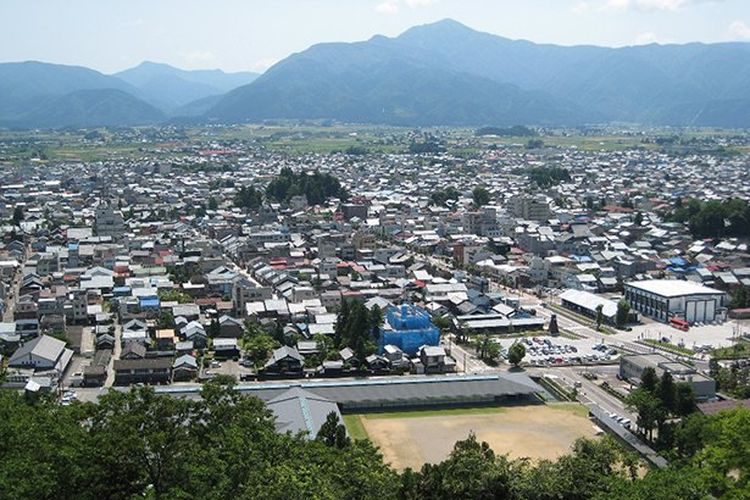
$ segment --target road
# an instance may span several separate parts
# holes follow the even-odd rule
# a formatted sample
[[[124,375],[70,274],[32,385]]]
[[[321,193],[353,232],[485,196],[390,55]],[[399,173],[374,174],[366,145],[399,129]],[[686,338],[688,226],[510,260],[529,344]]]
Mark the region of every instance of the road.
[[[3,322],[12,322],[14,319],[14,315],[15,305],[18,298],[20,283],[22,279],[23,271],[22,273],[23,264],[21,264],[15,274],[6,295],[5,308],[3,312],[2,319]]]
[[[457,372],[472,374],[478,374],[496,371],[503,371],[488,365],[482,361],[473,353],[473,349],[460,345],[455,342],[455,336],[451,333],[448,337],[448,343],[443,346],[450,349],[451,357],[456,360],[457,368]]]
[[[120,358],[122,348],[121,341],[121,336],[122,326],[116,323],[114,331],[114,338],[115,338],[112,356],[108,365],[107,372],[107,378],[103,386],[107,388],[113,386],[114,382],[115,375],[113,365],[115,360],[121,359]]]

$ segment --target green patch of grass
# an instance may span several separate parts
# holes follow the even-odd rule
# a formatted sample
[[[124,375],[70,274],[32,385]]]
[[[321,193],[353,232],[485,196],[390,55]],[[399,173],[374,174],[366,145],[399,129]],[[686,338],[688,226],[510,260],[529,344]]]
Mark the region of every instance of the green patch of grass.
[[[537,138],[542,140],[546,146],[569,147],[575,147],[582,150],[589,151],[616,151],[629,149],[635,147],[643,147],[649,149],[657,149],[657,145],[653,144],[642,143],[640,137],[620,136],[615,135],[611,136],[541,136]],[[530,137],[483,137],[481,142],[506,145],[518,144],[525,145],[528,141]]]
[[[733,345],[733,346],[715,349],[712,353],[712,357],[719,359],[737,359],[750,357],[750,342],[744,341],[739,341]]]
[[[441,416],[462,415],[475,415],[501,413],[505,411],[506,407],[490,406],[485,407],[450,408],[442,409],[436,409],[412,410],[400,412],[370,413],[363,416],[363,418],[370,419],[416,418],[423,417]]]
[[[560,329],[560,337],[569,338],[567,339],[574,340],[579,340],[585,338],[585,337],[574,333],[568,330],[561,328]]]
[[[688,356],[692,356],[696,353],[690,349],[673,344],[669,343],[664,343],[657,340],[651,339],[645,339],[637,342],[643,344],[667,351],[676,354]]]
[[[361,420],[361,415],[343,415],[343,419],[349,435],[353,440],[363,440],[369,438],[365,428]]]
[[[547,406],[553,409],[557,409],[567,411],[575,414],[579,416],[587,417],[589,410],[583,405],[578,403],[572,402],[554,402],[552,403],[548,403]]]

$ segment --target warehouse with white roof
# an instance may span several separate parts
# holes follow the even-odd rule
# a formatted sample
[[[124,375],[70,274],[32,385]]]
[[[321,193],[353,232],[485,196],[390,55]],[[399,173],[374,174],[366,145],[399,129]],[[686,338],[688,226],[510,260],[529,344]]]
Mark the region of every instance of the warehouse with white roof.
[[[602,305],[602,314],[604,322],[612,324],[616,324],[617,308],[617,302],[607,299],[586,291],[570,289],[558,295],[563,306],[574,311],[596,319],[598,306]]]
[[[710,323],[723,320],[726,316],[726,310],[724,306],[727,299],[726,294],[719,290],[707,287],[691,281],[673,280],[647,280],[627,283],[624,287],[625,297],[632,308],[648,316],[661,321],[667,322],[674,317],[682,319],[691,324],[696,323]]]

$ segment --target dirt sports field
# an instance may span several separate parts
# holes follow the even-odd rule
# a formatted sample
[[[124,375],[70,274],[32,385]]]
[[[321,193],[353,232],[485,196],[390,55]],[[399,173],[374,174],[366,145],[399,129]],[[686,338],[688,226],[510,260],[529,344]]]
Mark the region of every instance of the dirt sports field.
[[[472,430],[479,440],[488,442],[497,454],[509,454],[511,458],[526,457],[534,459],[553,459],[569,451],[572,444],[578,437],[594,437],[596,428],[587,417],[585,407],[573,404],[551,404],[513,407],[465,409],[382,414],[347,415],[347,424],[353,436],[365,434],[379,447],[386,461],[399,470],[408,467],[418,469],[425,463],[436,463],[446,458],[456,441],[466,438]]]

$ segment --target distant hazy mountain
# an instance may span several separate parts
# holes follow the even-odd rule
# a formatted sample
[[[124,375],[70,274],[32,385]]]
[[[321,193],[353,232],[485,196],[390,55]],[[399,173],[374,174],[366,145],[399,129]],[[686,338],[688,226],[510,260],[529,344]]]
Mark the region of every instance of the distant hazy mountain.
[[[150,62],[146,61],[133,68],[115,74],[114,76],[138,89],[143,97],[148,101],[166,111],[172,111],[193,101],[204,99],[211,96],[221,95],[233,89],[251,82],[260,75],[250,72],[226,73],[220,70],[182,70],[166,64]]]
[[[157,123],[165,120],[165,115],[158,109],[126,92],[116,89],[89,89],[79,90],[59,96],[50,97],[43,99],[26,113],[19,117],[19,125],[24,126],[44,128],[74,127],[115,126],[127,126]]]
[[[407,125],[470,125],[479,123],[512,124],[521,119],[528,122],[558,124],[582,119],[582,109],[561,100],[554,100],[541,92],[523,90],[517,86],[454,70],[445,64],[432,64],[422,50],[405,48],[384,37],[376,37],[369,41],[351,44],[321,44],[289,57],[272,68],[253,83],[229,92],[207,113],[207,117],[228,121],[258,120],[279,118],[298,119],[332,118],[345,121],[385,123]]]
[[[219,94],[206,97],[195,100],[174,109],[171,113],[172,116],[182,118],[191,118],[190,122],[194,122],[193,118],[199,118],[203,116],[221,100],[224,94]]]
[[[165,119],[161,112],[135,96],[138,90],[122,80],[87,68],[35,62],[0,63],[0,126],[37,128],[41,127],[89,126],[100,125],[125,125],[152,123]]]
[[[657,125],[750,127],[750,44],[740,43],[635,46],[615,49],[589,46],[564,47],[509,39],[476,31],[449,19],[428,25],[415,27],[394,38],[377,36],[365,42],[320,44],[286,58],[260,76],[253,73],[227,73],[217,70],[185,71],[163,64],[147,62],[112,76],[85,68],[34,62],[0,64],[0,126],[23,127],[48,127],[145,124],[171,120],[176,123],[201,122],[240,122],[273,119],[332,119],[344,121],[412,125],[573,125],[608,122],[628,122]]]
[[[133,87],[118,79],[83,67],[59,65],[31,61],[25,62],[0,64],[0,118],[6,119],[10,116],[29,111],[29,108],[38,103],[40,97],[63,95],[78,90],[109,88],[130,92],[136,91]]]
[[[329,118],[342,120],[416,125],[441,124],[579,124],[588,122],[623,121],[653,124],[750,127],[750,45],[738,43],[723,44],[653,45],[613,49],[589,46],[566,47],[511,40],[473,30],[454,21],[448,20],[413,28],[395,38],[375,37],[366,42],[317,45],[281,61],[254,82],[229,92],[205,116],[220,121],[239,121],[272,118]]]
[[[106,75],[88,68],[30,61],[26,62],[0,64],[0,127],[46,128],[50,127],[151,124],[166,121],[168,113],[176,111],[182,116],[200,116],[220,99],[227,91],[250,82],[258,76],[254,73],[225,73],[219,70],[184,71],[164,64],[146,63],[114,75]]]

